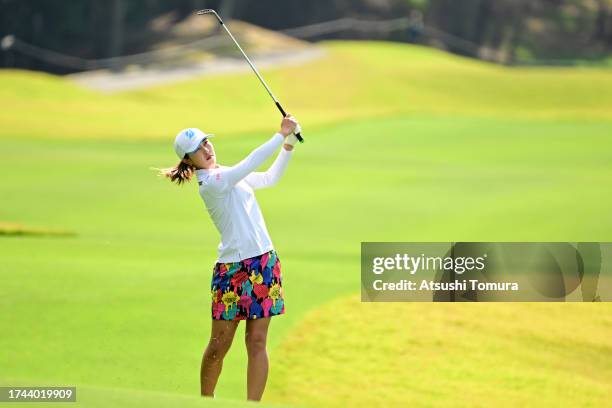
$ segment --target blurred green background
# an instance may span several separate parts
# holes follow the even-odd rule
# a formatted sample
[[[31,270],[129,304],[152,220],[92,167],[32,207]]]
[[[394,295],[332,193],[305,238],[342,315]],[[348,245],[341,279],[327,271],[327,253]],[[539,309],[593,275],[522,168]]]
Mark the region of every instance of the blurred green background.
[[[287,313],[272,320],[269,338],[271,369],[263,405],[314,406],[605,406],[612,383],[612,306],[608,304],[360,304],[360,241],[611,241],[612,157],[612,71],[605,68],[508,67],[470,59],[414,44],[339,40],[316,43],[325,56],[302,64],[265,69],[264,76],[286,108],[300,119],[307,143],[298,146],[285,176],[275,188],[258,192],[258,199],[283,266]],[[199,399],[199,364],[210,330],[210,276],[219,239],[193,184],[179,188],[156,176],[154,168],[175,165],[172,141],[177,131],[190,125],[217,134],[215,144],[219,162],[233,165],[277,130],[280,117],[251,72],[197,77],[185,81],[108,94],[86,89],[64,77],[23,70],[0,70],[0,332],[0,385],[76,385],[81,406],[246,406],[246,357],[242,324],[224,365],[214,402]]]

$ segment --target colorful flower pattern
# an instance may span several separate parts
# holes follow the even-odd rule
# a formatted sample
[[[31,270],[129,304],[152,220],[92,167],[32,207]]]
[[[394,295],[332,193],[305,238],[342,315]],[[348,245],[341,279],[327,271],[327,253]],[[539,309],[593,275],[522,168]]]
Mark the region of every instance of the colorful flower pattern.
[[[212,308],[212,318],[216,320],[241,320],[261,318],[284,314],[285,310],[282,287],[281,266],[277,253],[273,250],[259,256],[232,263],[216,263],[213,272],[211,286]]]

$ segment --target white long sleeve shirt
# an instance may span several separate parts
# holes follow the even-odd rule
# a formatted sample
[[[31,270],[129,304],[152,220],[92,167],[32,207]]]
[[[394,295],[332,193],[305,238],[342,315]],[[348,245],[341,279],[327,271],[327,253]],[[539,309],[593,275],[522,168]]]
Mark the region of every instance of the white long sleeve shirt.
[[[198,169],[196,174],[199,185],[199,192],[212,219],[221,236],[221,241],[218,247],[218,262],[234,262],[260,255],[273,249],[273,245],[266,227],[262,214],[255,197],[254,190],[274,185],[280,178],[284,172],[291,156],[291,152],[281,149],[275,161],[266,172],[254,172],[264,161],[270,157],[283,142],[285,138],[278,132],[267,142],[257,148],[239,163],[232,167],[219,166],[213,169]]]

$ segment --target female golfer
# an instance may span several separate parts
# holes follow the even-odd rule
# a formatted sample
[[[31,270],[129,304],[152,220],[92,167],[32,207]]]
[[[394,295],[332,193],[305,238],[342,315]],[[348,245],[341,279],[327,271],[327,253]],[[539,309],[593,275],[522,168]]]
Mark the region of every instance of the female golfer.
[[[227,167],[217,164],[215,151],[208,135],[195,128],[182,130],[175,139],[174,148],[180,160],[176,167],[162,171],[164,175],[177,184],[189,181],[195,173],[199,186],[199,193],[216,227],[221,235],[221,242],[218,247],[218,259],[213,269],[211,286],[212,304],[212,322],[211,337],[203,356],[200,375],[202,396],[214,396],[214,390],[222,368],[223,360],[232,343],[239,321],[246,320],[246,332],[245,339],[248,356],[247,381],[247,400],[259,401],[264,391],[268,372],[268,358],[266,348],[267,332],[271,317],[285,313],[280,260],[276,253],[254,194],[254,190],[274,185],[282,175],[288,163],[297,140],[293,133],[300,130],[295,118],[288,116],[282,120],[280,130],[268,141],[256,149],[235,166]],[[282,145],[283,147],[271,167],[266,172],[253,172]]]

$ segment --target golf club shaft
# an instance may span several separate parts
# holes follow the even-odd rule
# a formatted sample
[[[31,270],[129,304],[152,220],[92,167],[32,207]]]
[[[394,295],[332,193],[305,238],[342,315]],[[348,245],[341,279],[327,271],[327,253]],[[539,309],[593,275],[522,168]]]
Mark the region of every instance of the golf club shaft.
[[[195,12],[200,15],[204,14],[214,14],[220,24],[225,30],[241,53],[268,93],[274,102],[276,106],[283,116],[284,117],[288,116],[286,112],[280,104],[280,103],[274,95],[265,81],[247,55],[237,41],[230,31],[224,23],[220,16],[212,9],[206,9]],[[300,132],[295,133],[296,138],[302,143],[304,141],[302,137]]]

